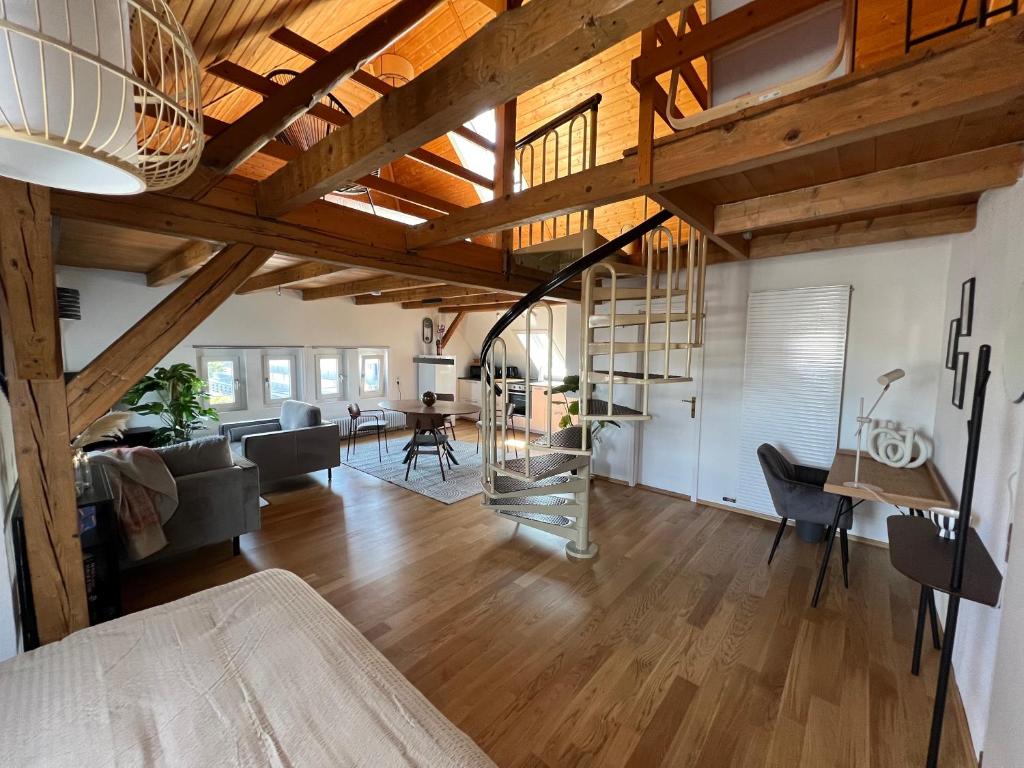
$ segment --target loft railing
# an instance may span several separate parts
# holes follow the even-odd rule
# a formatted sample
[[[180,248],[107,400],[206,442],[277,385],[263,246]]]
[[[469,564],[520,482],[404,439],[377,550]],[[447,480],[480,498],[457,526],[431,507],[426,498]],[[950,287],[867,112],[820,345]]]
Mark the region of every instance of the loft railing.
[[[517,141],[515,147],[517,166],[514,187],[515,192],[584,171],[596,165],[598,110],[602,98],[601,94],[595,94],[539,127]],[[517,250],[593,227],[593,208],[522,225],[516,228],[513,247]]]
[[[1004,14],[1017,15],[1019,11],[1019,0],[1012,0],[995,8],[991,8],[991,0],[977,0],[977,12],[972,16],[967,16],[969,0],[961,0],[955,21],[941,28],[915,36],[913,30],[914,0],[907,0],[907,6],[905,30],[905,52],[909,53],[913,47],[968,27],[985,27],[991,19]]]

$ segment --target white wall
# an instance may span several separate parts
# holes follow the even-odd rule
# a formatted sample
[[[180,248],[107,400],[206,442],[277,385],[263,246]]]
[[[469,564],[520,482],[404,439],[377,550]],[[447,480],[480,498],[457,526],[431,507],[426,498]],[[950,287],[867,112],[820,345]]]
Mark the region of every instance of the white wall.
[[[1024,406],[1011,404],[1004,394],[1002,363],[1007,314],[1024,279],[1024,261],[1020,253],[1021,233],[1020,222],[1024,220],[1024,184],[984,194],[975,231],[951,239],[952,253],[945,299],[945,322],[959,314],[961,283],[972,275],[977,279],[973,335],[961,340],[960,348],[970,353],[967,402],[963,411],[951,406],[952,372],[944,371],[937,398],[935,421],[936,449],[935,464],[958,500],[960,495],[967,438],[966,429],[979,345],[992,345],[992,360],[973,506],[973,518],[979,534],[999,566],[1003,567],[1009,526],[1012,519],[1012,497],[1024,451]],[[989,704],[1001,611],[965,602],[961,608],[954,662],[959,688],[964,700],[976,749],[982,749],[989,716]],[[1024,627],[1024,618],[1019,603],[1010,621],[1017,631]],[[1018,514],[1018,537],[1024,525]],[[1013,653],[1005,643],[1001,652]],[[1021,744],[1018,723],[1017,744]]]
[[[231,297],[165,358],[160,364],[179,362],[197,365],[196,345],[283,347],[303,347],[305,360],[299,398],[314,401],[315,391],[312,375],[312,346],[387,347],[389,351],[388,397],[398,397],[397,379],[405,397],[416,396],[415,372],[411,357],[431,350],[421,342],[421,322],[426,313],[400,309],[397,305],[384,304],[356,306],[350,299],[330,299],[304,302],[296,291],[283,290],[279,297],[274,290]],[[83,320],[64,323],[64,346],[68,370],[79,370],[176,287],[148,288],[143,274],[59,267],[57,276],[58,285],[80,289]],[[229,421],[275,416],[280,406],[264,406],[261,386],[256,385],[248,393],[248,410],[225,413],[222,420]],[[320,403],[325,417],[347,416],[344,402]],[[247,371],[250,382],[260,381],[258,351],[247,356],[246,365],[258,367]],[[381,398],[370,398],[361,402],[369,408]]]
[[[5,396],[0,392],[0,660],[8,658],[18,652],[20,644],[19,631],[15,608],[16,603],[14,595],[14,565],[8,549],[9,532],[4,528],[11,510],[6,509],[17,480],[17,472],[15,461],[10,406]]]

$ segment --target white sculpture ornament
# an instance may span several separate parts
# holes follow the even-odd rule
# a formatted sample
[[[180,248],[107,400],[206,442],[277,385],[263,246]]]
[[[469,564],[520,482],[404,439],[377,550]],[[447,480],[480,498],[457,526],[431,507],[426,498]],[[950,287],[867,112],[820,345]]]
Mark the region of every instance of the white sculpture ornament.
[[[931,457],[932,447],[930,440],[912,428],[903,428],[895,421],[886,421],[871,429],[868,436],[867,446],[869,453],[875,460],[892,467],[911,469],[921,466]]]

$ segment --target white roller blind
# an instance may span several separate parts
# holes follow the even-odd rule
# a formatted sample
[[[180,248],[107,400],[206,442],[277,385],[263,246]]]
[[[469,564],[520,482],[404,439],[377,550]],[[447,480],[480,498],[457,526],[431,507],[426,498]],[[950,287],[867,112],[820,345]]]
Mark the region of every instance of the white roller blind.
[[[748,299],[745,364],[744,369],[739,490],[737,501],[742,508],[771,514],[774,509],[756,453],[757,447],[765,442],[773,444],[795,463],[826,467],[831,464],[837,445],[845,363],[850,285],[753,292]]]

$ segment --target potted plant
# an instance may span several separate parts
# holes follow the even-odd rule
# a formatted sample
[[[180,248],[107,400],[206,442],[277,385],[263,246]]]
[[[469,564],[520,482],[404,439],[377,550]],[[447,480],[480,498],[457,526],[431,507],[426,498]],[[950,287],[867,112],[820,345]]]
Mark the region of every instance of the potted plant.
[[[565,394],[571,392],[579,392],[579,375],[568,375],[563,378],[563,382],[560,386],[551,388],[551,394],[562,394],[566,402],[567,413],[562,416],[559,422],[559,429],[565,429],[573,425],[573,417],[578,417],[580,412],[578,399],[570,402]],[[589,422],[589,431],[592,444],[599,442],[602,431],[609,426],[620,427],[619,423],[612,420],[603,419]]]
[[[204,383],[193,367],[187,364],[179,363],[166,368],[161,366],[142,379],[127,392],[123,400],[130,406],[130,410],[141,415],[158,416],[164,425],[156,430],[154,444],[167,445],[189,441],[194,430],[203,427],[206,419],[220,420],[216,410],[204,405],[208,396]],[[142,402],[148,395],[155,395],[156,399]]]

